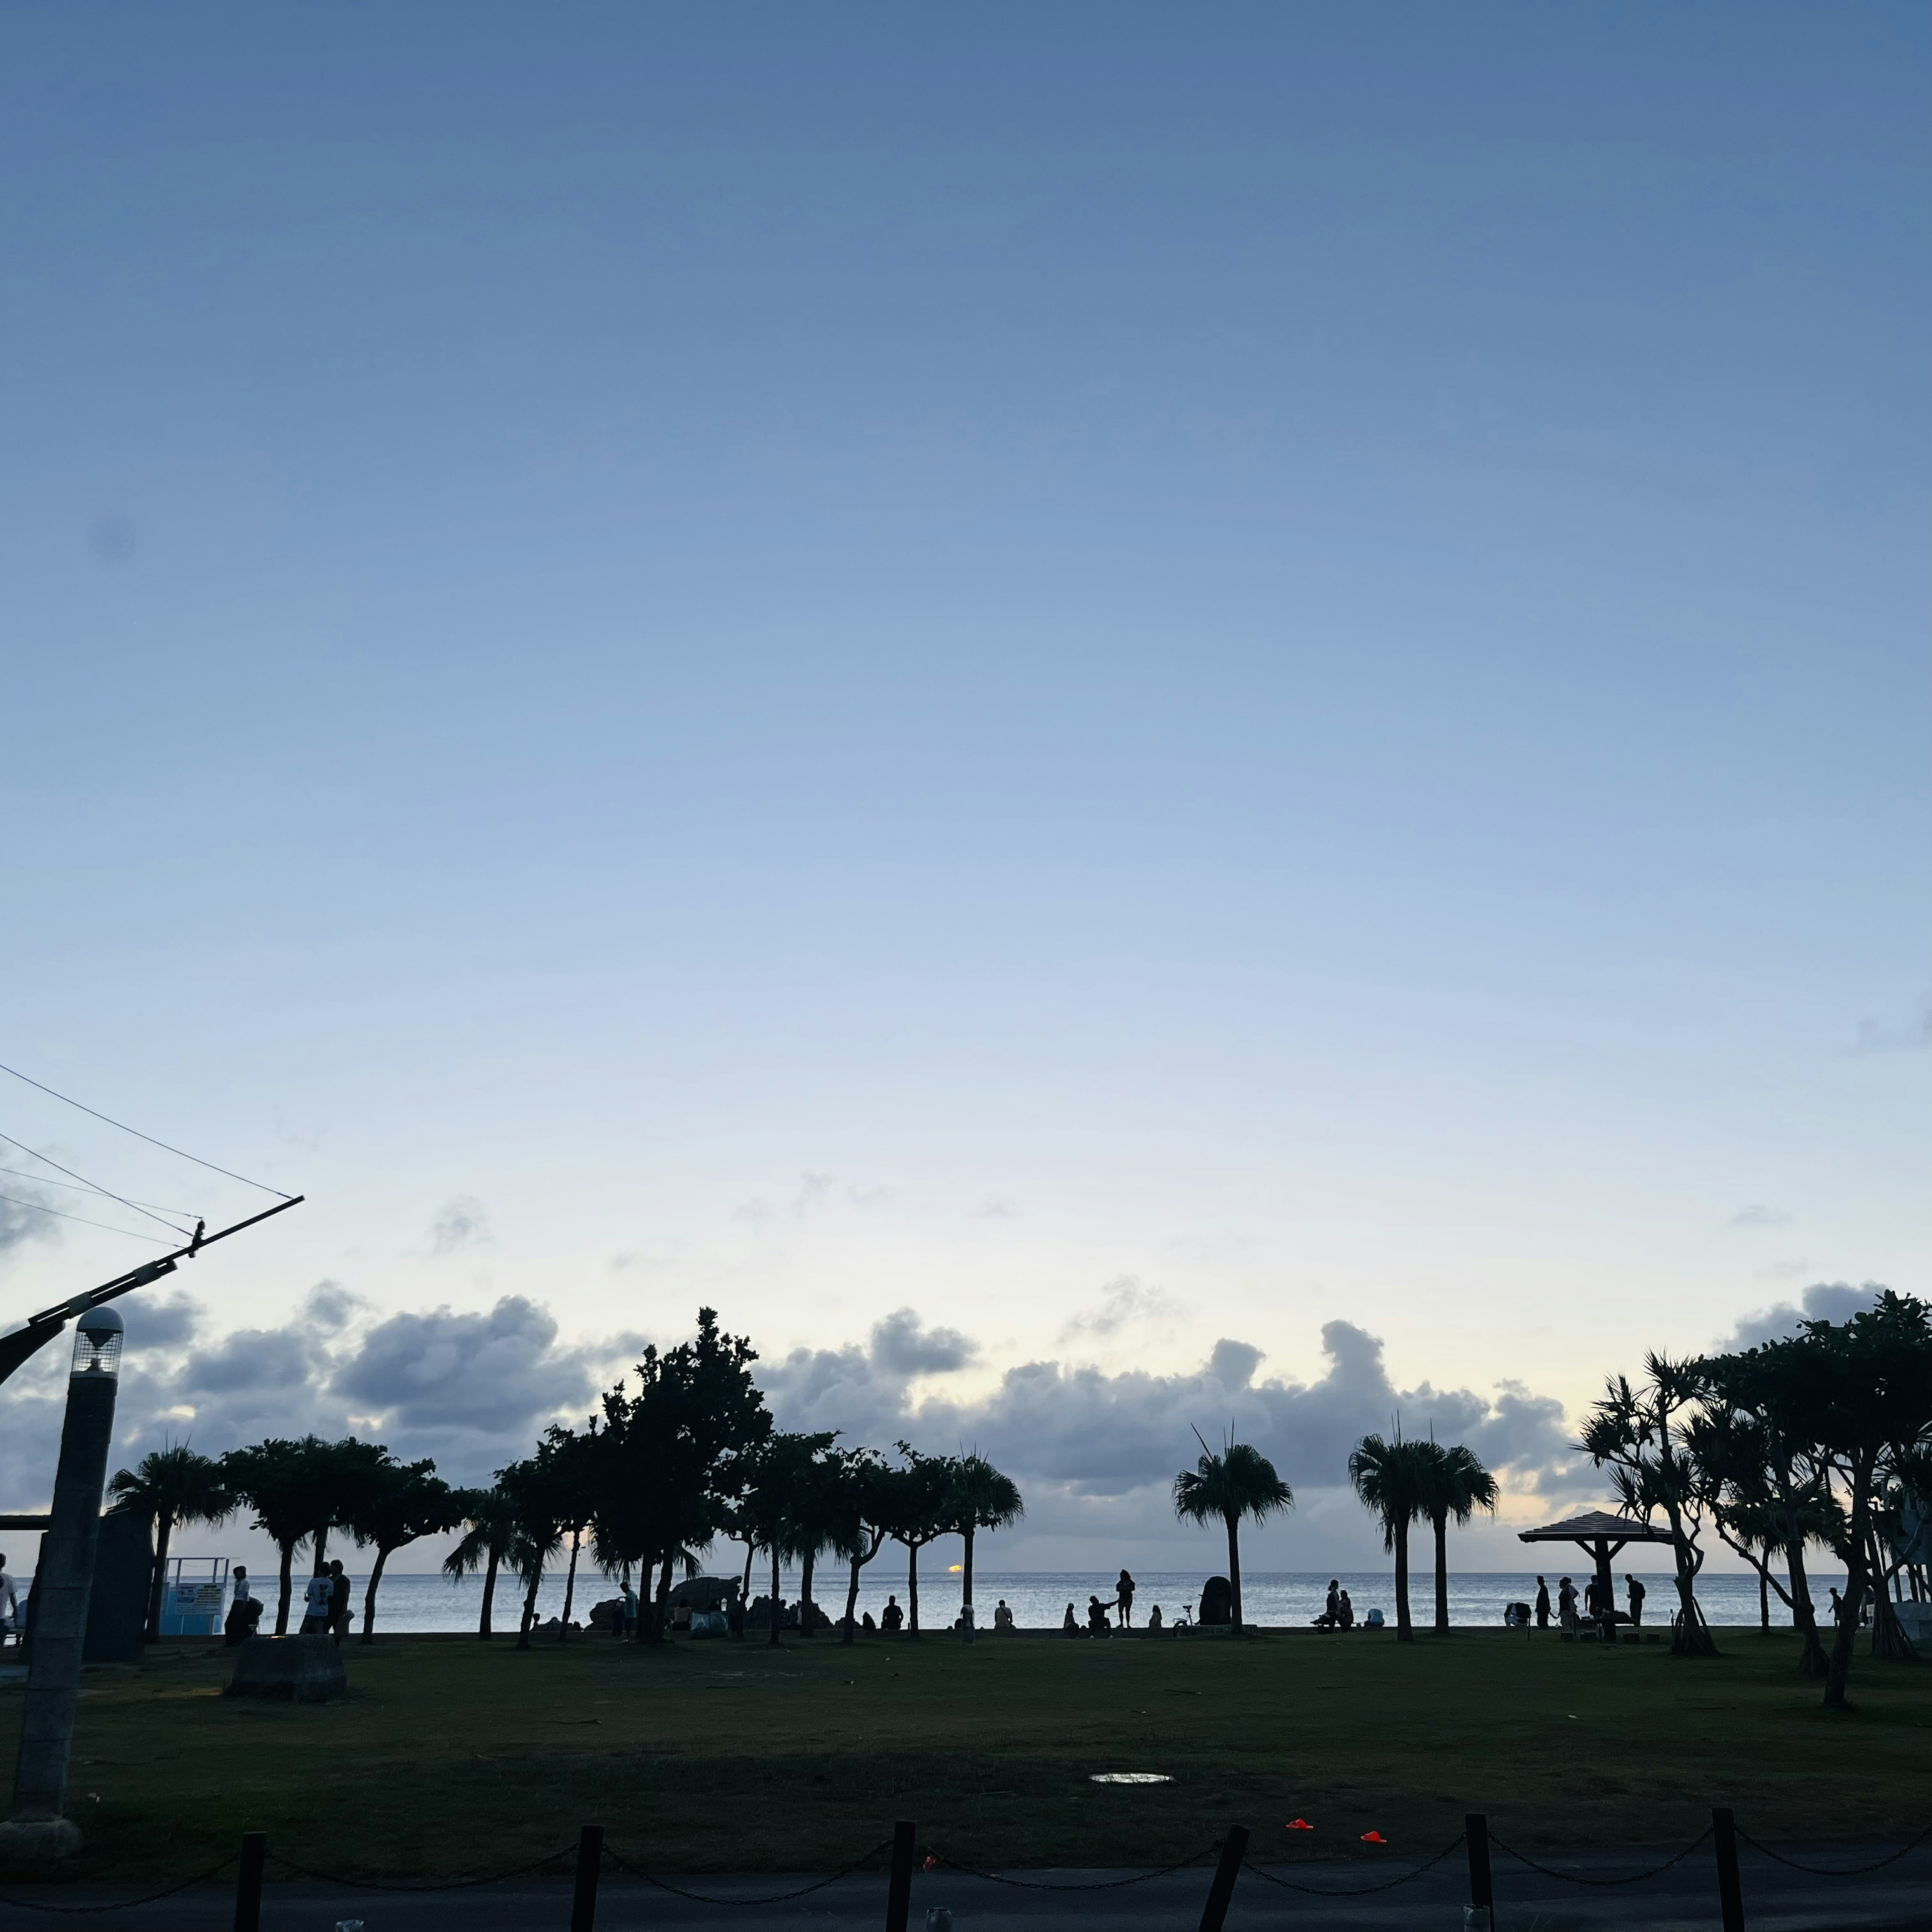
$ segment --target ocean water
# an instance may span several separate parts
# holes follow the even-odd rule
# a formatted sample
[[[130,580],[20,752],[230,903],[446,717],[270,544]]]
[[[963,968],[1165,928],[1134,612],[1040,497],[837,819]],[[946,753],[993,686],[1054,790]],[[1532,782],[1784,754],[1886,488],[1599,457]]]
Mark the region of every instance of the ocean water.
[[[975,1576],[976,1613],[982,1628],[990,1627],[996,1602],[1004,1598],[1022,1628],[1058,1628],[1070,1601],[1083,1620],[1090,1594],[1111,1601],[1115,1588],[1112,1574],[980,1572]],[[400,1632],[475,1631],[483,1597],[481,1578],[389,1572],[378,1592],[376,1628]],[[1306,1626],[1322,1610],[1328,1574],[1262,1572],[1244,1575],[1244,1610],[1247,1622],[1270,1628]],[[1451,1573],[1449,1581],[1450,1616],[1454,1624],[1499,1627],[1505,1603],[1534,1599],[1536,1573]],[[1760,1618],[1756,1580],[1750,1575],[1707,1574],[1699,1582],[1699,1602],[1712,1624],[1756,1625]],[[1138,1627],[1156,1603],[1169,1622],[1186,1606],[1197,1606],[1208,1570],[1139,1573],[1133,1618]],[[940,1567],[921,1566],[921,1625],[944,1629],[958,1612],[961,1579]],[[1392,1623],[1395,1612],[1391,1571],[1343,1574],[1359,1621],[1375,1606]],[[904,1604],[908,1593],[904,1569],[887,1570],[881,1558],[864,1570],[859,1607],[877,1616],[892,1593]],[[1676,1597],[1669,1573],[1640,1572],[1648,1589],[1645,1622],[1666,1628]],[[592,1604],[617,1594],[615,1585],[586,1567],[579,1570],[572,1616],[581,1622]],[[820,1606],[834,1617],[843,1612],[845,1577],[842,1568],[819,1570],[814,1582]],[[493,1618],[498,1631],[515,1631],[521,1594],[513,1579],[499,1580]],[[1425,1625],[1433,1618],[1433,1575],[1426,1572],[1412,1577],[1411,1614]],[[546,1576],[537,1599],[540,1619],[561,1613],[566,1583],[562,1568]],[[1558,1577],[1567,1573],[1580,1588],[1588,1572],[1582,1564],[1545,1570],[1553,1595]],[[1827,1585],[1844,1583],[1836,1573],[1812,1578],[1814,1601],[1828,1608]],[[1772,1624],[1789,1628],[1792,1618],[1773,1593]],[[272,1627],[274,1579],[262,1577],[255,1594],[266,1596]],[[364,1578],[355,1576],[353,1600],[359,1628]],[[788,1571],[782,1586],[788,1600],[798,1593],[798,1574]],[[754,1594],[770,1586],[768,1567],[762,1585],[754,1576]],[[1616,1570],[1621,1606],[1624,1571]]]

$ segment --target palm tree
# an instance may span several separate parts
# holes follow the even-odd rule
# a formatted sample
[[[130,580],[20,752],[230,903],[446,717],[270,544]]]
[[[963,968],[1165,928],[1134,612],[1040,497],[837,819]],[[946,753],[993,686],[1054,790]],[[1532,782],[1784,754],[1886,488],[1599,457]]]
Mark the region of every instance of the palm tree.
[[[1204,1526],[1215,1516],[1225,1522],[1228,1545],[1228,1562],[1234,1632],[1238,1635],[1244,1629],[1238,1531],[1243,1516],[1259,1521],[1293,1506],[1292,1490],[1278,1477],[1272,1464],[1250,1444],[1228,1442],[1217,1456],[1202,1441],[1202,1453],[1194,1469],[1180,1472],[1174,1480],[1173,1498],[1178,1517]]]
[[[117,1513],[143,1517],[154,1530],[155,1554],[145,1633],[147,1641],[158,1640],[169,1550],[172,1531],[178,1524],[201,1522],[214,1527],[228,1520],[240,1501],[224,1484],[220,1464],[183,1444],[170,1444],[143,1457],[135,1469],[118,1471],[107,1485]]]
[[[1430,1453],[1424,1472],[1423,1510],[1432,1526],[1435,1550],[1435,1629],[1439,1632],[1449,1629],[1446,1553],[1446,1528],[1452,1518],[1458,1527],[1466,1527],[1478,1508],[1493,1513],[1501,1495],[1496,1479],[1465,1445],[1441,1446],[1431,1441],[1427,1446]]]
[[[1393,1442],[1372,1434],[1364,1437],[1348,1457],[1350,1480],[1362,1503],[1380,1517],[1386,1547],[1395,1554],[1398,1641],[1414,1640],[1408,1598],[1408,1531],[1411,1523],[1425,1514],[1425,1498],[1430,1468],[1436,1450],[1433,1443],[1404,1441],[1398,1432]]]
[[[525,1590],[517,1646],[518,1650],[530,1649],[530,1634],[536,1623],[538,1595],[548,1564],[563,1546],[569,1507],[553,1459],[546,1456],[541,1446],[538,1454],[496,1472],[497,1485],[508,1496],[512,1504],[513,1529],[506,1555]]]
[[[953,1462],[946,1504],[951,1528],[962,1536],[964,1549],[962,1572],[963,1615],[969,1634],[972,1627],[975,1534],[980,1529],[994,1530],[1010,1526],[1024,1514],[1024,1502],[1016,1484],[976,1452],[958,1457]]]
[[[485,1572],[478,1638],[486,1641],[493,1636],[492,1619],[494,1592],[500,1567],[512,1551],[516,1534],[516,1508],[512,1498],[500,1485],[458,1492],[454,1503],[468,1530],[446,1558],[442,1568],[453,1577],[472,1574],[481,1567]]]

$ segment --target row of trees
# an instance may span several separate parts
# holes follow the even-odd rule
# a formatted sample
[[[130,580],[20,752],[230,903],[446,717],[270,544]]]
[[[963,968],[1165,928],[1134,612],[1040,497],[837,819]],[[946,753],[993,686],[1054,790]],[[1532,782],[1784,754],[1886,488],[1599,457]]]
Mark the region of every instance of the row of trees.
[[[1906,1584],[1923,1597],[1932,1521],[1932,1306],[1888,1290],[1848,1321],[1804,1320],[1794,1335],[1748,1350],[1678,1360],[1652,1353],[1640,1378],[1613,1377],[1587,1418],[1579,1446],[1610,1474],[1624,1510],[1669,1531],[1679,1606],[1673,1622],[1673,1647],[1680,1654],[1712,1655],[1717,1648],[1694,1594],[1710,1531],[1757,1572],[1766,1623],[1772,1592],[1790,1609],[1801,1640],[1798,1669],[1823,1680],[1825,1705],[1844,1708],[1860,1616],[1869,1609],[1874,1654],[1910,1660],[1916,1654],[1892,1605]],[[1827,1651],[1809,1592],[1804,1558],[1816,1546],[1842,1563],[1847,1577]]]
[[[760,1552],[771,1561],[772,1641],[778,1640],[781,1565],[802,1565],[801,1627],[810,1634],[816,1565],[828,1556],[848,1565],[843,1634],[851,1641],[862,1570],[892,1540],[908,1552],[908,1623],[919,1633],[918,1552],[942,1536],[962,1538],[964,1601],[970,1617],[976,1534],[1013,1522],[1024,1509],[1017,1486],[980,1454],[928,1455],[901,1441],[892,1454],[838,1445],[835,1434],[778,1431],[751,1375],[756,1355],[746,1339],[722,1332],[713,1310],[700,1310],[695,1338],[666,1351],[646,1348],[635,1377],[609,1390],[581,1430],[550,1426],[532,1455],[502,1468],[487,1488],[452,1487],[428,1461],[403,1462],[378,1443],[272,1438],[212,1459],[182,1444],[163,1448],[111,1480],[115,1508],[145,1516],[154,1528],[157,1552],[148,1630],[158,1636],[169,1548],[174,1529],[190,1522],[218,1525],[246,1509],[280,1554],[276,1634],[288,1629],[296,1555],[307,1549],[319,1574],[334,1532],[376,1552],[364,1593],[362,1640],[373,1642],[377,1594],[389,1557],[416,1539],[461,1529],[445,1569],[484,1577],[478,1636],[491,1636],[497,1580],[506,1570],[521,1588],[519,1645],[529,1645],[543,1576],[568,1550],[562,1628],[568,1630],[582,1552],[607,1576],[640,1579],[642,1640],[661,1637],[675,1573],[696,1575],[701,1554],[722,1538],[745,1544],[744,1595]]]
[[[246,1509],[277,1546],[280,1562],[276,1634],[288,1628],[296,1553],[307,1546],[318,1574],[326,1565],[329,1536],[338,1529],[376,1553],[364,1593],[363,1639],[373,1641],[376,1596],[389,1557],[412,1540],[454,1529],[466,1519],[470,1496],[439,1478],[430,1461],[404,1462],[382,1445],[350,1438],[332,1443],[310,1435],[296,1440],[271,1439],[212,1459],[184,1444],[170,1445],[113,1475],[108,1486],[115,1509],[145,1517],[154,1532],[155,1562],[147,1616],[147,1635],[158,1636],[169,1550],[175,1528],[191,1522],[218,1526]]]
[[[1373,1434],[1364,1437],[1349,1456],[1348,1472],[1355,1493],[1380,1521],[1386,1547],[1394,1554],[1397,1637],[1406,1642],[1414,1636],[1408,1596],[1410,1528],[1426,1520],[1434,1530],[1436,1558],[1435,1628],[1449,1628],[1446,1540],[1450,1522],[1466,1526],[1478,1509],[1494,1511],[1501,1493],[1495,1478],[1466,1447],[1404,1439],[1398,1432],[1392,1441]],[[1200,1525],[1220,1520],[1227,1535],[1234,1627],[1243,1628],[1238,1528],[1244,1520],[1260,1520],[1293,1507],[1293,1493],[1267,1458],[1250,1444],[1229,1442],[1217,1453],[1203,1442],[1197,1464],[1175,1477],[1172,1496],[1178,1516]]]
[[[272,1439],[212,1460],[183,1447],[166,1448],[112,1479],[117,1507],[146,1512],[157,1530],[153,1629],[172,1531],[183,1522],[219,1522],[245,1507],[280,1552],[278,1632],[287,1628],[295,1555],[307,1546],[320,1570],[334,1531],[376,1552],[364,1604],[364,1639],[373,1637],[376,1594],[388,1556],[417,1538],[462,1529],[446,1568],[485,1574],[479,1636],[490,1635],[497,1577],[507,1568],[523,1590],[519,1642],[528,1645],[542,1576],[568,1549],[563,1625],[568,1625],[581,1552],[607,1576],[640,1576],[642,1640],[661,1637],[673,1580],[722,1538],[744,1544],[744,1594],[760,1552],[769,1558],[775,1606],[782,1563],[798,1562],[808,1606],[822,1559],[847,1565],[844,1635],[850,1641],[862,1571],[890,1540],[907,1550],[910,1627],[919,1630],[918,1554],[940,1537],[962,1538],[964,1604],[970,1615],[976,1534],[1018,1520],[1024,1505],[1015,1484],[982,1456],[840,1447],[834,1434],[779,1432],[751,1376],[756,1353],[703,1310],[693,1340],[645,1356],[579,1430],[552,1426],[530,1456],[506,1466],[487,1489],[452,1489],[427,1461],[403,1462],[376,1443]],[[1672,1643],[1684,1654],[1715,1651],[1695,1594],[1711,1532],[1756,1570],[1766,1612],[1772,1592],[1789,1605],[1801,1638],[1799,1669],[1824,1678],[1827,1705],[1843,1706],[1862,1608],[1870,1606],[1875,1653],[1909,1659],[1914,1650],[1890,1604],[1908,1576],[1915,1594],[1932,1594],[1922,1543],[1932,1518],[1932,1307],[1889,1291],[1848,1322],[1805,1321],[1793,1336],[1745,1351],[1681,1360],[1651,1354],[1640,1378],[1614,1377],[1586,1418],[1577,1448],[1610,1474],[1622,1508],[1669,1535],[1679,1599]],[[1349,1456],[1348,1477],[1396,1559],[1397,1637],[1412,1640],[1408,1556],[1412,1528],[1426,1521],[1435,1535],[1436,1628],[1448,1627],[1446,1532],[1498,1503],[1496,1480],[1466,1447],[1403,1438],[1365,1436]],[[1241,1622],[1239,1526],[1293,1506],[1289,1487],[1251,1444],[1203,1444],[1198,1462],[1174,1480],[1174,1504],[1182,1519],[1225,1526],[1236,1626]],[[1804,1559],[1814,1546],[1829,1551],[1849,1577],[1828,1650],[1809,1592]]]

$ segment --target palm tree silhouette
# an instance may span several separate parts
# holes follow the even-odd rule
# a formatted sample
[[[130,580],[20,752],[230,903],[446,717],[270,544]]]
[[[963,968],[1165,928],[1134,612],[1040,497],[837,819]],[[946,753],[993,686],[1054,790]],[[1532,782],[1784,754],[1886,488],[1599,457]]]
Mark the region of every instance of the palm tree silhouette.
[[[1466,1446],[1439,1446],[1432,1441],[1428,1445],[1431,1454],[1424,1472],[1423,1512],[1432,1526],[1435,1551],[1435,1630],[1445,1632],[1449,1627],[1446,1557],[1446,1530],[1451,1519],[1460,1527],[1467,1527],[1476,1509],[1494,1512],[1501,1493],[1496,1478]]]
[[[1398,1432],[1393,1442],[1373,1434],[1364,1437],[1351,1454],[1348,1466],[1351,1481],[1360,1502],[1381,1518],[1385,1547],[1395,1554],[1398,1641],[1412,1642],[1413,1634],[1408,1599],[1408,1531],[1410,1524],[1425,1513],[1425,1487],[1436,1444],[1405,1441]]]
[[[183,1444],[168,1445],[143,1457],[135,1469],[118,1471],[108,1485],[116,1512],[145,1518],[154,1527],[157,1544],[144,1636],[150,1642],[158,1639],[166,1567],[172,1532],[176,1526],[199,1522],[214,1527],[226,1520],[239,1505],[239,1498],[225,1486],[220,1464]]]
[[[1244,1515],[1260,1522],[1272,1514],[1292,1508],[1294,1498],[1289,1486],[1280,1479],[1272,1464],[1250,1444],[1228,1442],[1219,1455],[1211,1451],[1202,1440],[1202,1453],[1194,1469],[1180,1472],[1174,1480],[1173,1498],[1178,1517],[1204,1526],[1216,1516],[1226,1526],[1234,1630],[1238,1636],[1244,1628],[1238,1528]]]

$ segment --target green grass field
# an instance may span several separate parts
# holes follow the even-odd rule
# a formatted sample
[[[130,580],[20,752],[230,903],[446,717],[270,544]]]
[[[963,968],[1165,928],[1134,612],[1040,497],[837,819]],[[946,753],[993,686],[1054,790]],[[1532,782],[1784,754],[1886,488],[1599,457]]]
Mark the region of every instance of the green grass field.
[[[140,1665],[90,1670],[82,1696],[69,1806],[92,1844],[91,1876],[167,1877],[220,1858],[250,1827],[303,1863],[371,1876],[448,1876],[506,1868],[570,1840],[582,1821],[604,1822],[616,1847],[658,1870],[830,1869],[914,1818],[926,1840],[965,1861],[1009,1865],[1160,1864],[1208,1846],[1231,1820],[1251,1826],[1260,1856],[1337,1856],[1372,1827],[1401,1849],[1435,1851],[1456,1834],[1466,1810],[1487,1810],[1502,1836],[1523,1844],[1678,1842],[1702,1830],[1712,1803],[1729,1803],[1759,1835],[1890,1835],[1918,1828],[1932,1811],[1932,1669],[1858,1662],[1851,1714],[1823,1714],[1815,1685],[1796,1677],[1791,1640],[1726,1631],[1718,1660],[1673,1660],[1662,1643],[1608,1650],[1482,1630],[1398,1646],[1390,1634],[1280,1634],[1256,1641],[904,1640],[682,1642],[658,1650],[583,1639],[518,1654],[508,1640],[393,1638],[350,1652],[350,1698],[325,1706],[275,1706],[220,1696],[230,1659],[218,1648],[169,1645]],[[1170,1786],[1099,1786],[1088,1774],[1106,1769],[1166,1772]],[[10,1766],[22,1693],[0,1691],[0,1746]]]

